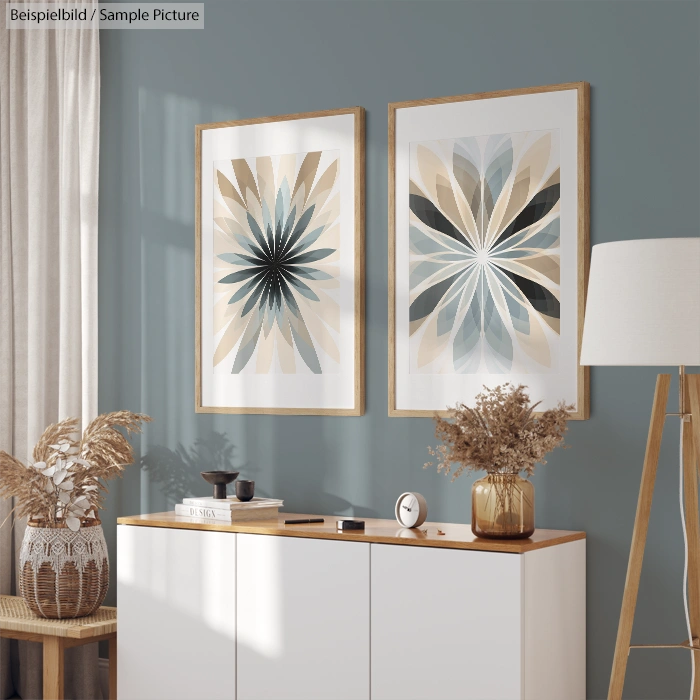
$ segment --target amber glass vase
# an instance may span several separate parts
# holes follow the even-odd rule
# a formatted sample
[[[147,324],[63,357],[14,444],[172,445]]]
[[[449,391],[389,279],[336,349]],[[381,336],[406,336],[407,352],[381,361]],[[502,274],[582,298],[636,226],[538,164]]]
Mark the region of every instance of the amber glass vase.
[[[515,474],[491,473],[472,484],[472,531],[478,537],[511,539],[526,538],[533,534],[535,529],[534,518],[534,488],[531,482]]]

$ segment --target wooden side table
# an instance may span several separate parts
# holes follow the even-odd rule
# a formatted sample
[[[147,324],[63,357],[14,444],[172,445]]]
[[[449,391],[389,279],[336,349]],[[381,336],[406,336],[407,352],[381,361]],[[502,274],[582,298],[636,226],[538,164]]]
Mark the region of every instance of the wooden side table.
[[[64,652],[67,648],[105,640],[109,640],[109,700],[116,700],[117,672],[116,636],[117,632],[117,609],[113,607],[101,607],[92,615],[82,618],[63,620],[51,620],[37,617],[30,610],[22,598],[8,595],[0,595],[0,637],[21,640],[39,642],[43,644],[43,700],[64,700]]]

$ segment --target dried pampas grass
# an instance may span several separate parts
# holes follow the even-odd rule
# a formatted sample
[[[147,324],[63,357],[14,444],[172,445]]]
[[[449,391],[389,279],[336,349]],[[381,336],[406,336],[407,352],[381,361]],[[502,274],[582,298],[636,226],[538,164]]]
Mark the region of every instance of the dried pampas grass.
[[[49,426],[38,441],[33,451],[33,464],[27,465],[6,452],[0,450],[0,498],[15,498],[15,512],[18,517],[28,517],[47,526],[56,526],[64,523],[73,530],[79,529],[83,520],[97,517],[97,510],[101,509],[107,489],[103,482],[121,476],[125,467],[133,462],[133,448],[121,430],[126,431],[127,436],[141,432],[142,423],[151,421],[150,417],[128,411],[118,411],[100,415],[91,422],[80,437],[78,433],[78,419],[70,418]]]
[[[460,403],[451,410],[453,422],[436,416],[436,435],[443,443],[435,448],[429,447],[428,452],[437,459],[437,470],[446,474],[452,473],[452,464],[457,464],[452,477],[453,481],[463,473],[482,470],[490,473],[513,474],[524,472],[529,476],[533,474],[536,463],[546,464],[544,456],[563,443],[569,413],[575,407],[561,403],[556,408],[545,411],[538,417],[534,416],[534,412],[539,403],[532,405],[523,385],[513,386],[509,383],[491,389],[485,388],[476,398],[475,409]],[[426,462],[424,469],[434,466],[433,462]]]

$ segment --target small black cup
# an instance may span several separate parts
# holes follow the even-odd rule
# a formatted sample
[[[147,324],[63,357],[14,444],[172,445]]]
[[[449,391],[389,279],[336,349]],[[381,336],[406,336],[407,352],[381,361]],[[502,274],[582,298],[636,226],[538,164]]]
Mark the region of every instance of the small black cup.
[[[252,500],[254,493],[255,482],[251,480],[238,480],[235,484],[235,493],[238,500],[244,502]]]

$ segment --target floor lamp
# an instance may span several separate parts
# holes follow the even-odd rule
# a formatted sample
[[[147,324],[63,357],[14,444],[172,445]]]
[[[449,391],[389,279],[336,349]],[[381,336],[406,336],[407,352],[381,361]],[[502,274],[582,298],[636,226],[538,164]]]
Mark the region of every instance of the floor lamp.
[[[700,517],[698,511],[698,457],[700,453],[700,374],[686,374],[685,366],[700,366],[700,238],[670,238],[623,241],[593,246],[581,356],[581,365],[672,366],[679,368],[679,409],[668,414],[667,405],[671,374],[658,374],[642,475],[608,696],[608,700],[621,700],[629,650],[643,646],[630,644],[662,435],[666,418],[675,415],[681,422],[681,490],[679,494],[686,540],[685,597],[689,640],[676,644],[643,645],[647,648],[682,648],[690,651],[693,671],[692,700],[700,700],[700,671],[695,673],[695,661],[700,662]]]

